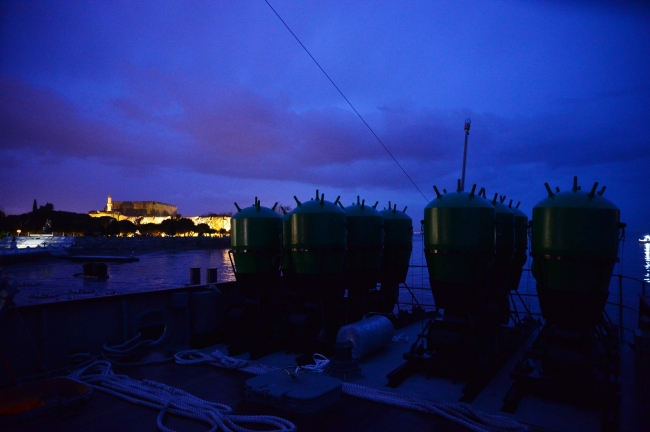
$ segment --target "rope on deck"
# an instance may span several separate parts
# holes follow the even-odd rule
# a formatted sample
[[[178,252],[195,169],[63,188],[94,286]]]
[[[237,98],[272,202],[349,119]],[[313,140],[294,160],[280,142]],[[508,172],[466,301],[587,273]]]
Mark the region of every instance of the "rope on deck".
[[[273,416],[245,416],[232,414],[232,409],[226,405],[208,401],[198,398],[182,390],[153,381],[147,380],[138,381],[122,374],[114,374],[110,361],[97,361],[72,373],[68,377],[93,388],[136,404],[159,410],[157,425],[159,430],[165,432],[175,432],[164,425],[164,418],[167,413],[202,421],[212,426],[210,431],[237,432],[247,432],[260,431],[260,428],[250,429],[241,426],[245,424],[265,425],[274,429],[263,429],[268,432],[282,432],[297,431],[296,426],[287,420]]]
[[[526,431],[528,427],[507,416],[486,414],[472,408],[467,404],[458,402],[448,403],[424,400],[411,397],[392,392],[380,390],[364,386],[342,382],[342,392],[350,396],[394,406],[438,415],[478,432],[515,432]],[[208,354],[195,350],[180,351],[174,355],[176,363],[182,365],[188,365],[206,363],[223,368],[241,371],[257,375],[277,370],[278,368],[257,364],[252,364],[248,361],[227,356],[218,350]],[[323,368],[317,365],[325,365],[327,359],[323,358],[315,359],[316,366],[314,372],[321,372]]]
[[[143,340],[141,332],[136,335],[122,344],[112,345],[104,344],[102,350],[101,357],[114,365],[121,366],[140,366],[166,363],[175,359],[172,357],[167,357],[159,359],[140,361],[131,361],[125,362],[124,360],[134,356],[136,352],[145,350],[156,344],[157,341],[153,340]]]

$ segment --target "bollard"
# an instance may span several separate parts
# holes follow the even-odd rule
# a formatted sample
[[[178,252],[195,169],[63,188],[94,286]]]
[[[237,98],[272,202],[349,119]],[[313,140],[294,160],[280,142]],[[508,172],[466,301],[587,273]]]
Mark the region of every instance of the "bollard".
[[[218,269],[216,268],[207,268],[206,271],[206,284],[215,284],[217,283],[217,279]]]
[[[200,268],[190,268],[190,285],[200,285],[201,281],[200,272]]]

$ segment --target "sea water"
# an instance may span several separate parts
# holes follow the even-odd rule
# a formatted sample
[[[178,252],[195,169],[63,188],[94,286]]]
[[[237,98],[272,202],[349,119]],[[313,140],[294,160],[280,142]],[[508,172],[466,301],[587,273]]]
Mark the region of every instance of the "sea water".
[[[218,268],[218,282],[235,281],[227,249],[203,249],[187,251],[162,251],[139,254],[140,261],[131,263],[108,263],[108,280],[96,280],[74,277],[74,273],[82,273],[82,263],[53,258],[49,258],[38,261],[5,266],[3,270],[14,275],[20,290],[15,299],[17,304],[22,305],[95,296],[113,295],[117,293],[139,292],[182,287],[190,281],[190,268],[201,268],[201,282],[205,282],[206,268]],[[405,285],[400,288],[400,308],[409,309],[417,305],[429,311],[434,308],[423,249],[423,234],[415,234],[410,269]],[[616,267],[614,273],[620,273],[633,278],[650,282],[650,244],[638,244],[639,233],[630,233],[627,240],[621,243],[622,247],[619,253],[621,261]],[[631,329],[636,327],[637,314],[633,311],[638,309],[638,295],[641,291],[641,282],[623,278],[622,289],[623,304],[628,308],[623,310],[624,327]],[[528,310],[535,315],[540,313],[536,295],[536,282],[530,271],[524,271],[514,305],[520,311]],[[610,285],[610,303],[617,303],[619,298],[619,277],[613,276]],[[609,303],[606,310],[614,323],[618,323],[620,309]],[[530,259],[524,268],[530,270]]]
[[[83,272],[83,263],[57,258],[49,258],[38,261],[5,266],[4,271],[15,276],[20,292],[14,297],[18,305],[38,303],[45,301],[58,301],[93,296],[112,295],[118,293],[140,292],[182,287],[190,282],[190,268],[201,268],[201,283],[206,282],[206,268],[217,268],[217,282],[234,281],[234,274],[231,267],[228,249],[200,249],[187,251],[162,251],[139,254],[139,262],[125,263],[107,262],[108,279],[98,280],[73,276]]]

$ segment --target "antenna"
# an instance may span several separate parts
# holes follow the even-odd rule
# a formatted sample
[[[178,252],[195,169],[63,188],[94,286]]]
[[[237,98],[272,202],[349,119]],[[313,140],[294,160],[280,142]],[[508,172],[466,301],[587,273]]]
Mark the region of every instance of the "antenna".
[[[460,191],[464,191],[465,178],[466,166],[467,146],[468,142],[468,138],[471,122],[471,118],[466,118],[464,126],[465,135],[464,146],[463,161],[462,170],[462,177],[460,187]]]

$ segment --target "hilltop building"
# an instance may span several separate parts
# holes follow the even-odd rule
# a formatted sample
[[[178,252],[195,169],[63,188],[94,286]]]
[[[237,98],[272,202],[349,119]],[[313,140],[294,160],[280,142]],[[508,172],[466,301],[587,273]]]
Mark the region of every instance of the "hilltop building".
[[[93,211],[88,214],[93,217],[109,216],[121,220],[130,217],[173,217],[178,215],[177,206],[153,201],[113,201],[111,195],[109,195],[103,211]]]
[[[124,216],[147,217],[165,217],[169,216],[173,217],[178,215],[177,206],[153,201],[112,201],[112,198],[109,194],[104,211],[108,213],[115,212],[119,213]]]
[[[103,211],[92,211],[88,213],[91,217],[101,217],[106,216],[114,218],[118,220],[129,220],[137,225],[151,223],[159,224],[166,219],[178,216],[177,206],[153,201],[113,201],[111,195],[109,195]],[[223,215],[216,215],[214,216],[195,216],[186,218],[193,220],[195,224],[206,223],[213,229],[218,231],[222,229],[230,232],[231,226],[231,217]]]

